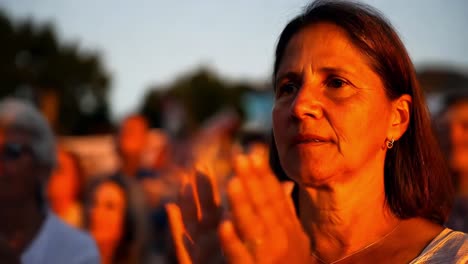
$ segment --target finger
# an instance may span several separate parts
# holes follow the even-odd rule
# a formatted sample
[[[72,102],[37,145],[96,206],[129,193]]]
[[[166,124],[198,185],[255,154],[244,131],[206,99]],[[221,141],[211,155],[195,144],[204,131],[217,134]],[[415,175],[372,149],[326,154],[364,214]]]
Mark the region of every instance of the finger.
[[[284,224],[299,224],[291,198],[285,194],[285,191],[281,184],[274,175],[269,166],[269,164],[264,162],[257,157],[253,156],[248,158],[251,162],[253,169],[258,176],[254,184],[261,183],[266,193],[266,196],[272,201],[274,201],[273,206],[273,210],[276,217],[274,217]]]
[[[262,259],[266,261],[272,257],[271,252],[283,252],[286,247],[287,249],[287,241],[285,238],[287,235],[287,230],[281,219],[288,218],[287,211],[281,212],[277,204],[280,200],[285,199],[284,193],[272,193],[268,191],[261,179],[264,178],[263,174],[271,172],[264,169],[268,166],[266,160],[260,161],[255,170],[250,156],[244,158],[238,159],[240,166],[246,168],[249,173],[241,173],[242,177],[241,177],[243,185],[246,187],[249,199],[254,207],[257,214],[262,221],[255,226],[263,229],[262,235],[252,240],[247,240],[248,243],[254,243],[254,248],[247,248],[252,252],[256,259]],[[256,239],[262,239],[270,242],[267,248],[261,246],[256,243]]]
[[[263,184],[260,180],[260,175],[257,174],[264,172],[258,170],[254,170],[252,163],[247,156],[243,155],[238,155],[235,160],[235,164],[236,172],[240,180],[246,191],[245,195],[247,195],[250,200],[255,208],[255,213],[260,215],[265,207],[268,207],[273,200],[271,200],[266,191]]]
[[[276,202],[276,197],[272,197],[264,188],[265,188],[263,184],[260,180],[260,175],[257,174],[263,172],[254,170],[251,163],[253,163],[246,157],[248,156],[240,155],[236,159],[236,166],[239,177],[245,190],[245,194],[248,198],[254,208],[254,211],[262,220],[263,218],[262,225],[258,227],[264,230],[271,230],[278,227],[277,218],[273,209],[274,205]]]
[[[228,185],[228,198],[231,209],[231,215],[236,229],[240,237],[244,241],[252,241],[262,236],[262,229],[260,228],[262,225],[258,223],[260,219],[255,215],[254,209],[251,203],[246,195],[242,185],[238,177],[233,177]]]
[[[232,222],[228,221],[224,221],[220,226],[219,231],[219,235],[221,242],[222,248],[226,259],[228,263],[247,263],[245,264],[253,263],[253,259],[245,246],[237,235],[234,229]]]
[[[197,172],[196,175],[196,180],[197,192],[199,200],[202,217],[203,221],[207,221],[211,224],[215,223],[215,222],[219,221],[219,205],[215,198],[215,193],[214,182],[213,177],[209,177],[208,175],[203,173]]]
[[[182,218],[179,207],[172,203],[170,203],[165,206],[168,217],[170,230],[174,245],[178,262],[182,264],[191,264],[191,262],[188,250],[185,245],[184,240],[184,226],[182,220]]]
[[[265,220],[265,225],[269,226],[268,231],[266,235],[267,239],[275,242],[269,246],[277,252],[283,252],[287,251],[289,242],[303,241],[303,245],[309,245],[308,238],[304,231],[295,211],[294,204],[291,196],[286,194],[285,187],[277,180],[268,163],[255,156],[249,156],[253,170],[258,177],[253,182],[259,183],[263,184],[262,190],[263,188],[270,200],[275,202],[268,204],[271,206],[265,206],[265,209],[260,211],[273,215],[271,216],[276,222],[275,226],[271,226],[271,222]],[[293,240],[283,239],[279,239],[289,237],[294,237]],[[289,186],[289,192],[292,188]]]
[[[199,206],[197,202],[197,198],[194,192],[193,186],[191,183],[187,183],[182,186],[182,190],[179,199],[179,206],[183,222],[185,225],[186,230],[193,240],[196,235],[196,231],[197,225],[199,218],[199,210],[200,212]]]

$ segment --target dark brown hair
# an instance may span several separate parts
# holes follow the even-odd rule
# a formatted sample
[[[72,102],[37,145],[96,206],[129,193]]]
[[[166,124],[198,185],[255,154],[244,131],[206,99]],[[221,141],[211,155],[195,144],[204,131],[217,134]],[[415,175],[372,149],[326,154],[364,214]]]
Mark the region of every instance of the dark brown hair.
[[[353,44],[368,58],[371,67],[380,77],[384,85],[386,94],[392,101],[404,94],[412,96],[410,123],[406,132],[395,144],[393,148],[388,150],[385,161],[384,176],[386,202],[394,214],[400,218],[422,217],[439,224],[444,224],[451,209],[453,190],[446,164],[432,128],[429,112],[426,105],[423,92],[419,85],[413,65],[403,44],[389,22],[376,10],[369,6],[355,2],[341,1],[326,1],[318,0],[307,7],[304,12],[289,22],[281,34],[276,48],[273,80],[276,75],[287,46],[292,37],[306,27],[322,22],[333,23],[344,30]],[[274,163],[279,161],[277,150],[273,140],[270,160]],[[271,166],[278,168],[278,163]]]

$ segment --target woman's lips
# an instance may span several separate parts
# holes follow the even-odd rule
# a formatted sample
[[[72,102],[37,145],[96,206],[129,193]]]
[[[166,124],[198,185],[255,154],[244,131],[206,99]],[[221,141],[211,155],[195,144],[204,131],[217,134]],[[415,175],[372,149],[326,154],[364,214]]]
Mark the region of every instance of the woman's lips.
[[[299,134],[293,137],[292,145],[305,144],[322,144],[329,143],[332,141],[329,139],[318,135],[312,134]]]

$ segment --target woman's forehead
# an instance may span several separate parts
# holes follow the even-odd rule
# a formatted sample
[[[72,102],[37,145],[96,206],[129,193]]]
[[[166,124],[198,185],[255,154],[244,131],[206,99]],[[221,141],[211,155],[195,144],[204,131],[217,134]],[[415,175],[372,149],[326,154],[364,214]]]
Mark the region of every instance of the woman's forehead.
[[[115,201],[124,202],[125,200],[125,194],[123,189],[117,184],[109,181],[110,182],[105,182],[100,185],[97,189],[96,191],[96,195],[111,200]]]
[[[368,68],[367,57],[357,48],[353,45],[347,34],[342,28],[330,23],[318,23],[304,28],[293,36],[286,47],[279,70],[280,72],[282,68],[292,68],[299,67],[304,64],[313,64],[316,68],[337,66],[344,67],[348,67],[350,71],[360,71],[364,67]]]

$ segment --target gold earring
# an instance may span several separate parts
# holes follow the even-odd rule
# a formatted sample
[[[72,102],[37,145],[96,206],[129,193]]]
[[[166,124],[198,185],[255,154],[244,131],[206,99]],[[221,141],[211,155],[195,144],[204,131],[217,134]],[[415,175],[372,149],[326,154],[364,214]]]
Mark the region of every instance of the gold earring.
[[[387,140],[386,145],[388,149],[392,149],[394,145],[395,140],[394,139],[393,137],[391,140]]]

